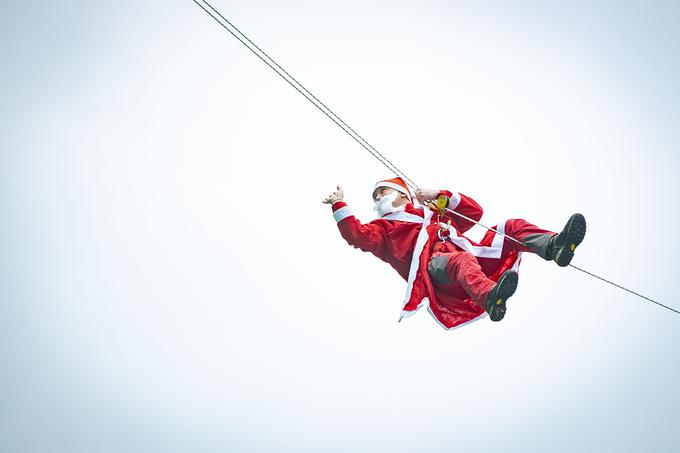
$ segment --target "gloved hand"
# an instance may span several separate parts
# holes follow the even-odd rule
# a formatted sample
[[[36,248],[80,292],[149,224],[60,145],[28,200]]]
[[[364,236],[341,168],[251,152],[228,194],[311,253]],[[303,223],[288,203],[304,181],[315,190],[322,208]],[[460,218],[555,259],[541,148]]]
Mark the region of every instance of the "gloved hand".
[[[416,198],[420,204],[424,205],[428,202],[436,199],[440,192],[437,190],[433,190],[429,189],[419,188],[415,194]]]
[[[331,194],[323,200],[323,203],[330,204],[332,204],[338,201],[342,201],[344,198],[344,190],[339,186],[341,185],[337,185],[337,190]]]

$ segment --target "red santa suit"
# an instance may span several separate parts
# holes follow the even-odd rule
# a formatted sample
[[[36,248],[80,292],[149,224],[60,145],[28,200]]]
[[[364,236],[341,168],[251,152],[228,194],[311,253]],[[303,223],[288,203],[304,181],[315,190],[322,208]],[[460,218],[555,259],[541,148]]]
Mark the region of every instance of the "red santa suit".
[[[342,236],[350,245],[372,254],[389,264],[407,281],[407,289],[399,320],[412,315],[423,305],[444,329],[453,329],[483,318],[488,315],[479,303],[505,270],[518,268],[522,253],[530,250],[490,230],[478,244],[462,234],[475,224],[452,214],[448,237],[443,244],[437,234],[438,228],[446,226],[446,219],[426,207],[415,207],[409,202],[403,211],[391,213],[363,225],[352,213],[348,205],[342,201],[337,201],[332,206],[334,218]],[[449,208],[476,221],[481,219],[484,210],[471,198],[461,193],[442,191],[450,199]],[[521,241],[524,237],[535,234],[552,233],[520,219],[512,219],[496,226],[496,230]],[[435,257],[443,261],[450,280],[434,283],[428,271],[428,263]],[[479,278],[464,278],[476,274]]]

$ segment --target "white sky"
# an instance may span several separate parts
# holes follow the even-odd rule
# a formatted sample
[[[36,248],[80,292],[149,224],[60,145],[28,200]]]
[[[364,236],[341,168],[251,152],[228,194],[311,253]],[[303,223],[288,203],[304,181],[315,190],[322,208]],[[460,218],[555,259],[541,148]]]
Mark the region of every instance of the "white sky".
[[[388,172],[188,0],[159,4],[127,1],[101,5],[80,1],[3,5],[1,14],[0,237],[1,358],[0,450],[16,452],[61,451],[253,451],[667,451],[679,449],[678,343],[679,316],[581,274],[527,255],[520,270],[520,285],[503,323],[483,322],[445,333],[425,311],[397,325],[405,284],[386,264],[345,245],[322,199],[340,182],[354,211],[367,222],[371,217],[370,189]],[[500,2],[225,2],[213,4],[421,186],[460,190],[484,206],[486,224],[518,216],[557,231],[574,211],[585,213],[590,229],[574,263],[678,308],[679,245],[672,240],[677,222],[679,106],[680,9],[668,3],[514,2],[512,7]]]

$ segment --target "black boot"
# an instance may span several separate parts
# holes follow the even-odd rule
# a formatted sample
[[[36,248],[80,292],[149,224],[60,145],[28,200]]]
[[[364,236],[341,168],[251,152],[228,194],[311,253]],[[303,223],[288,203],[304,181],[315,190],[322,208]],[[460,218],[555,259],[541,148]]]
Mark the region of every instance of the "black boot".
[[[554,260],[559,266],[563,267],[568,265],[573,257],[575,248],[582,242],[586,231],[586,222],[584,216],[580,214],[574,214],[570,218],[561,233],[557,234],[535,234],[526,236],[522,242],[526,246],[533,252],[548,261]]]
[[[575,248],[583,241],[586,231],[586,221],[583,215],[578,213],[571,216],[564,228],[558,235],[552,237],[548,249],[548,255],[561,267],[568,266],[573,257]]]
[[[518,273],[512,270],[507,270],[502,274],[497,283],[490,291],[487,296],[486,303],[486,311],[490,316],[491,320],[496,322],[502,320],[506,312],[506,300],[513,295],[517,287],[518,281]]]

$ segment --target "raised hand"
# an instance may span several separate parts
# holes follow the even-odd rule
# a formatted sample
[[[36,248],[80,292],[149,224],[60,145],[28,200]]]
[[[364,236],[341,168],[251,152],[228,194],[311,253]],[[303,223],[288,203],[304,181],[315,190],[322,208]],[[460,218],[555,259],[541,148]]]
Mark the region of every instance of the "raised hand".
[[[331,194],[323,200],[323,203],[330,204],[332,204],[338,201],[342,201],[344,198],[344,190],[339,186],[341,185],[337,185],[337,190]]]

